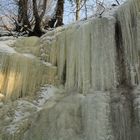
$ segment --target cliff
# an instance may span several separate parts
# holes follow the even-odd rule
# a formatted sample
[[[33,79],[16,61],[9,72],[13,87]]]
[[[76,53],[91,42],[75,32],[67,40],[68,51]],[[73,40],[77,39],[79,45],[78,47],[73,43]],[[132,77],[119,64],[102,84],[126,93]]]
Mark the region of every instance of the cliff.
[[[0,97],[1,101],[0,108],[0,140],[87,140],[140,140],[140,106],[140,32],[140,0],[130,0],[121,6],[117,7],[113,10],[103,13],[102,17],[93,16],[87,20],[78,22],[67,26],[61,27],[47,33],[39,39],[34,37],[19,39],[10,47],[1,45],[0,50]]]

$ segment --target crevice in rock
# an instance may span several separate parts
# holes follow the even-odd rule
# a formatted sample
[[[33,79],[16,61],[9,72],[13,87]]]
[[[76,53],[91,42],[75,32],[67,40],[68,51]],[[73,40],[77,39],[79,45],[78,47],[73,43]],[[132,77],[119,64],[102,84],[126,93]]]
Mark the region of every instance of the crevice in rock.
[[[115,26],[115,37],[116,45],[116,49],[117,57],[116,55],[117,70],[117,76],[119,77],[117,77],[119,84],[119,85],[117,86],[128,85],[128,83],[126,77],[126,72],[125,63],[124,54],[125,56],[124,51],[123,42],[122,33],[121,26],[119,22],[120,21],[116,21]]]
[[[66,60],[64,66],[63,71],[62,84],[65,85],[66,81]]]

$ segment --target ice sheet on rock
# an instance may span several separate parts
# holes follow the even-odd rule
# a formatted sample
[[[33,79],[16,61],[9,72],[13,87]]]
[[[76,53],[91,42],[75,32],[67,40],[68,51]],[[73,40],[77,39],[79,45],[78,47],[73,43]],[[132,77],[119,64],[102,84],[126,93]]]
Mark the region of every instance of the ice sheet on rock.
[[[12,48],[10,47],[5,43],[0,41],[0,52],[8,53],[12,53],[12,54],[17,52]]]
[[[10,134],[14,134],[16,132],[17,128],[17,126],[15,125],[10,125],[7,129],[7,130]]]
[[[52,66],[52,64],[47,62],[42,61],[42,63],[46,65],[47,66]]]
[[[125,83],[126,81],[129,86],[129,84],[134,85],[138,85],[140,82],[140,61],[139,44],[139,39],[140,25],[139,27],[140,19],[139,15],[140,11],[140,1],[138,0],[132,0],[128,2],[127,2],[119,8],[118,9],[116,13],[116,17],[118,26],[118,32],[119,30],[121,31],[117,34],[121,34],[121,36],[120,40],[118,40],[117,44],[121,43],[119,47],[123,49],[123,53],[122,56],[124,60],[124,64],[125,70],[123,73],[125,76]]]
[[[41,89],[38,99],[35,101],[33,102],[39,107],[40,107],[44,105],[47,101],[47,100],[53,96],[55,95],[53,94],[57,91],[57,87],[56,89],[55,87],[50,85],[50,86],[41,87]]]
[[[32,54],[28,53],[23,53],[23,55],[29,58],[33,58],[32,59],[36,57]]]
[[[77,88],[84,93],[89,89],[87,88],[92,87],[96,90],[102,90],[111,88],[116,86],[117,81],[116,77],[115,60],[116,51],[114,34],[115,35],[115,17],[108,18],[104,17],[103,18],[91,19],[87,21],[81,21],[76,23],[69,26],[58,35],[58,37],[56,33],[56,42],[53,40],[51,45],[46,44],[45,36],[41,37],[42,41],[45,41],[42,47],[46,49],[48,57],[47,61],[58,67],[58,76],[62,83],[64,83],[67,89]]]
[[[37,58],[30,54],[25,54],[15,53],[11,55],[5,55],[5,53],[1,53],[0,58],[0,92],[5,95],[6,99],[8,98],[10,99],[11,98],[15,99],[19,97],[24,97],[27,95],[34,95],[35,93],[41,85],[48,84],[48,83],[51,84],[55,81],[55,77],[57,70],[57,69],[50,67],[51,66],[41,63],[43,62],[37,59]]]
[[[139,41],[140,31],[138,14],[140,10],[140,4],[139,0],[133,0],[128,2],[122,6],[114,7],[116,8],[109,9],[102,14],[101,19],[96,16],[85,21],[79,21],[64,28],[63,31],[59,30],[55,30],[41,37],[42,42],[43,46],[47,51],[47,61],[58,66],[58,76],[60,80],[64,83],[67,89],[76,88],[83,92],[87,92],[89,87],[93,88],[96,90],[103,90],[114,89],[120,85],[125,78],[125,82],[128,81],[128,84],[136,85],[140,82],[140,77],[139,50],[139,45],[135,42]],[[51,36],[55,37],[55,41],[51,40],[51,45],[50,40]],[[49,44],[46,43],[49,42]]]
[[[110,93],[108,92],[104,92],[91,90],[85,98],[83,105],[82,103],[82,107],[83,123],[85,136],[85,140],[114,140],[113,136],[112,127],[111,129],[110,114],[109,106],[110,100]]]
[[[6,131],[10,133],[11,134],[15,134],[20,127],[21,126],[25,123],[23,121],[27,118],[34,112],[38,110],[38,107],[36,106],[32,103],[28,101],[21,99],[22,100],[18,100],[17,103],[15,110],[13,119],[10,125],[8,127],[7,125]]]
[[[15,109],[14,116],[14,118],[10,125],[8,126],[6,130],[11,134],[13,134],[19,129],[21,125],[23,125],[24,122],[23,121],[29,118],[32,114],[33,113],[40,111],[45,103],[52,97],[55,96],[55,92],[56,92],[59,90],[53,86],[49,85],[46,86],[42,87],[41,88],[38,94],[39,94],[39,95],[36,100],[35,100],[31,102],[32,101],[26,101],[28,100],[21,99],[17,101],[17,105]]]
[[[23,119],[27,117],[31,114],[31,111],[28,109],[32,109],[37,110],[37,106],[36,106],[28,101],[24,100],[19,100],[18,102],[17,109],[15,111],[15,116],[13,122],[17,122],[22,120]]]

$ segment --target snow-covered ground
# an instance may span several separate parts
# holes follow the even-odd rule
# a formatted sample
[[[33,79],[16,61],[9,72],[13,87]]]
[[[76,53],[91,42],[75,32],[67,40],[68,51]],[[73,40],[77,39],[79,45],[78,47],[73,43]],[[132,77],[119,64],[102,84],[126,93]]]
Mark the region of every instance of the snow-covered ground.
[[[15,42],[15,38],[13,37],[0,37],[0,52],[11,53],[16,53],[16,52],[13,48],[9,47]]]
[[[57,90],[59,89],[51,85],[47,85],[42,87],[41,87],[40,91],[38,93],[38,97],[32,101],[29,101],[25,99],[19,99],[17,102],[17,104],[14,112],[13,119],[9,126],[8,125],[6,129],[8,133],[13,134],[23,125],[24,121],[27,121],[33,113],[36,113],[43,109],[43,107],[48,100],[52,97],[56,95],[59,91]]]

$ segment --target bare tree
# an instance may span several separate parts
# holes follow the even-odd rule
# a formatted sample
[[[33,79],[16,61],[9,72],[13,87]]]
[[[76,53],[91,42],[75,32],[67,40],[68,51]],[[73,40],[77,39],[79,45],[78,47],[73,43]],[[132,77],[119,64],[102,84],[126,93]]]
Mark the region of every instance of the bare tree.
[[[86,3],[87,0],[69,0],[71,2],[72,6],[74,6],[74,13],[75,13],[75,18],[76,20],[80,20],[80,12],[83,7],[85,7],[85,10],[87,10]],[[85,14],[87,14],[86,12]],[[87,12],[87,11],[86,11]],[[87,16],[87,15],[86,16]]]
[[[35,23],[34,27],[33,32],[32,34],[40,36],[42,35],[41,24],[43,17],[45,14],[47,2],[47,0],[43,0],[41,13],[39,15],[39,13],[37,5],[37,0],[32,0],[33,6],[33,14],[35,19]]]
[[[16,29],[17,31],[21,31],[19,30],[26,31],[27,29],[31,29],[31,27],[28,16],[28,0],[20,0],[16,2],[18,6],[18,18],[16,23],[16,21],[15,19]]]
[[[84,18],[85,15],[86,19],[89,16],[94,13],[95,14],[97,10],[100,16],[104,12],[106,7],[113,2],[115,6],[121,4],[124,0],[114,0],[110,3],[104,0],[68,0],[71,2],[73,10],[71,9],[64,9],[64,0],[12,0],[4,1],[6,0],[1,0],[0,4],[0,17],[2,17],[0,22],[0,26],[5,29],[9,31],[13,29],[15,29],[15,31],[29,33],[29,35],[34,35],[41,36],[43,32],[42,28],[48,29],[48,27],[54,28],[63,25],[64,11],[64,10],[68,10],[70,14],[71,12],[72,14],[73,18],[69,17],[73,20],[75,18],[76,20],[80,20],[80,18]],[[50,11],[52,11],[51,15]],[[84,12],[84,16],[82,15]],[[90,12],[93,11],[95,12]]]
[[[79,20],[80,18],[80,6],[81,0],[76,0],[76,20]]]
[[[3,16],[7,18],[14,26],[13,27],[14,31],[21,32],[25,32],[30,34],[28,35],[35,35],[39,36],[43,33],[42,30],[42,23],[43,19],[46,14],[46,10],[48,13],[49,5],[53,0],[19,0],[9,0],[6,4],[5,2],[5,7],[3,9],[7,12],[9,7],[12,5],[15,6],[16,7],[14,11],[13,8],[10,13],[9,11],[8,14],[3,14]],[[8,4],[12,4],[10,5]],[[4,23],[3,21],[2,23]],[[9,8],[10,9],[12,8]]]
[[[55,14],[56,22],[56,27],[63,25],[63,20],[64,6],[64,0],[57,0],[56,10]]]

